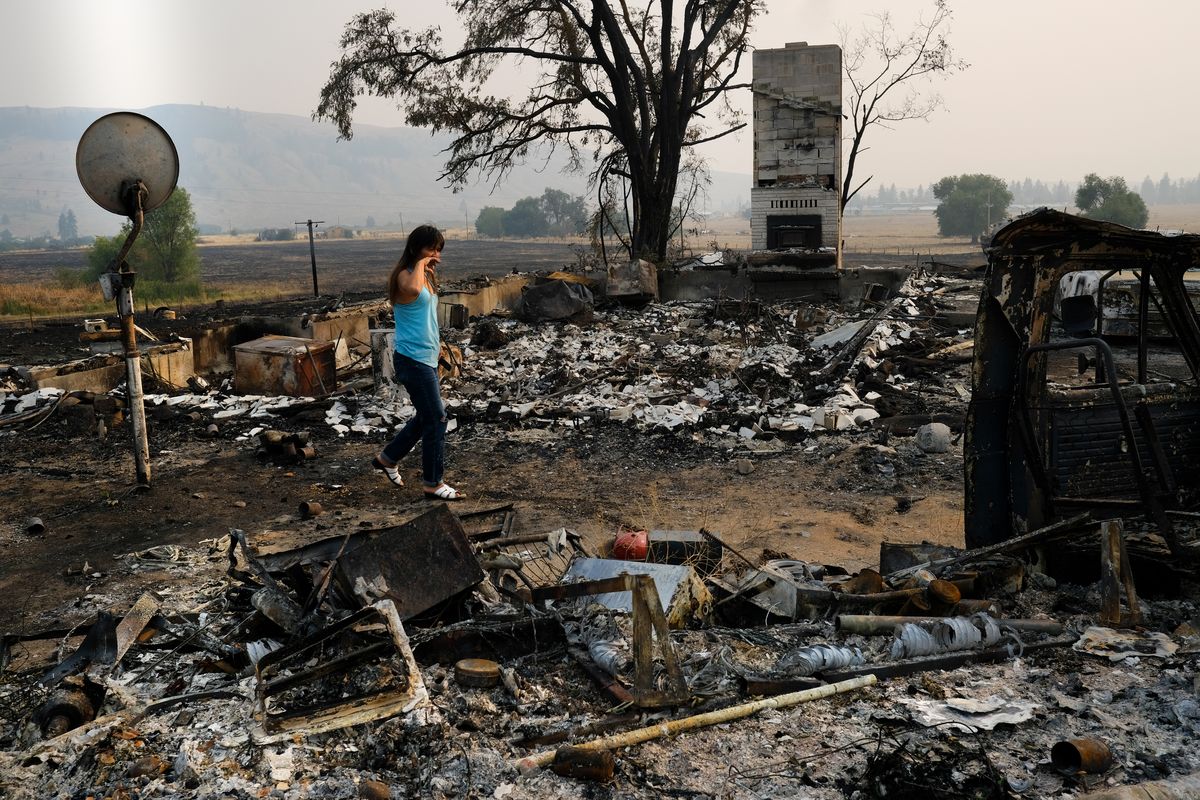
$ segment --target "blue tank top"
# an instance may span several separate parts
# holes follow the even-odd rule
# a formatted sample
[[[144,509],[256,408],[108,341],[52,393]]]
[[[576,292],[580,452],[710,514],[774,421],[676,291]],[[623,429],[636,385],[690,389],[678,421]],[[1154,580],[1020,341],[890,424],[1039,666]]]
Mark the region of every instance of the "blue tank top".
[[[440,351],[440,335],[437,317],[437,298],[427,287],[423,287],[417,298],[410,303],[393,305],[393,316],[395,324],[394,347],[396,352],[407,357],[436,369]]]

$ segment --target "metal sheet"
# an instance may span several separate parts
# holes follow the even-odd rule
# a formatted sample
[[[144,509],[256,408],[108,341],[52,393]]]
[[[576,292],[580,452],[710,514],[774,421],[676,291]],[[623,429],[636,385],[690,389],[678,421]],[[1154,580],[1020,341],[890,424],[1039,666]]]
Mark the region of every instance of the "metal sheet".
[[[335,536],[297,549],[259,556],[259,561],[269,572],[282,572],[296,565],[324,564],[334,559],[340,551],[335,574],[343,595],[357,598],[365,604],[384,597],[394,602],[402,619],[406,620],[479,583],[485,577],[460,521],[444,504],[439,504],[400,526],[357,532]]]
[[[692,567],[684,565],[675,565],[593,558],[575,558],[562,578],[562,584],[612,578],[625,574],[650,576],[654,581],[660,603],[672,628],[681,627],[689,617],[701,615],[711,606],[712,598]],[[595,595],[588,600],[617,611],[632,613],[633,603],[630,593],[626,591]]]

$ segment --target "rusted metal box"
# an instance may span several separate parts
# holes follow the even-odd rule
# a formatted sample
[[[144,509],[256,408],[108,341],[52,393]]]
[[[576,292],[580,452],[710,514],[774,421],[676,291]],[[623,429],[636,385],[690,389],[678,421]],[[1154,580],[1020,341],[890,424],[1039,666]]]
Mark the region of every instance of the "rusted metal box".
[[[297,337],[269,335],[235,347],[235,391],[240,394],[281,395],[299,397],[320,397],[328,395],[336,389],[336,371],[334,343]]]

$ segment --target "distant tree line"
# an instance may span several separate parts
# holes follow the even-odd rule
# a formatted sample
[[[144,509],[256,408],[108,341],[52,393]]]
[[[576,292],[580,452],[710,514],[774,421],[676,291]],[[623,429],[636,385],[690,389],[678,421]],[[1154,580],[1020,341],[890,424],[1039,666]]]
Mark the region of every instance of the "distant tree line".
[[[973,243],[978,242],[981,234],[987,234],[1006,219],[1015,194],[1001,178],[983,173],[944,177],[932,186],[932,193],[939,202],[934,212],[938,222],[939,234],[943,236],[969,235]],[[1084,177],[1071,200],[1080,215],[1094,219],[1114,222],[1133,228],[1144,228],[1149,216],[1146,204],[1138,194],[1129,189],[1124,179],[1119,177],[1102,178],[1094,172]]]
[[[476,231],[482,236],[497,238],[504,236],[522,238],[581,235],[587,229],[588,216],[583,197],[579,196],[572,197],[565,192],[547,188],[541,197],[526,197],[517,201],[511,209],[490,206],[482,208],[475,222]]]
[[[291,241],[296,238],[296,234],[293,228],[267,228],[261,230],[257,236],[255,241]]]
[[[1059,208],[1075,205],[1075,195],[1080,185],[1060,180],[1053,182],[1025,178],[1006,182],[1007,189],[1012,195],[1012,202],[1019,206],[1046,206]],[[1137,187],[1136,192],[1147,205],[1200,204],[1200,174],[1194,178],[1171,179],[1167,173],[1156,181],[1147,175]],[[915,188],[899,188],[894,184],[880,184],[874,194],[859,194],[848,204],[851,209],[877,205],[934,205],[937,201],[932,186],[919,185]],[[1133,191],[1133,187],[1127,185],[1128,190]]]

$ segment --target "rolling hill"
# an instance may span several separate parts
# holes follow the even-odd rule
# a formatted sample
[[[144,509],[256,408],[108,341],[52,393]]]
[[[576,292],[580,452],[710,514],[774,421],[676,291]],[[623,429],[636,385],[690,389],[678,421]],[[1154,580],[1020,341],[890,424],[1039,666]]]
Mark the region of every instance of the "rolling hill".
[[[190,191],[200,225],[246,230],[290,226],[297,220],[312,218],[335,224],[362,226],[371,218],[381,227],[427,221],[456,226],[473,220],[483,205],[509,206],[522,197],[541,194],[546,187],[588,195],[583,174],[563,172],[564,159],[534,162],[513,173],[497,188],[480,183],[455,194],[437,182],[448,138],[408,127],[357,126],[352,141],[338,141],[333,126],[303,117],[191,105],[167,105],[138,110],[161,124],[173,138],[181,160],[179,184]],[[80,235],[115,233],[124,219],[100,209],[83,193],[75,173],[75,148],[86,126],[112,109],[0,107],[0,228],[20,237],[57,234],[58,215],[68,208],[76,214]],[[749,199],[749,176],[714,172],[708,208],[732,210]]]

